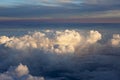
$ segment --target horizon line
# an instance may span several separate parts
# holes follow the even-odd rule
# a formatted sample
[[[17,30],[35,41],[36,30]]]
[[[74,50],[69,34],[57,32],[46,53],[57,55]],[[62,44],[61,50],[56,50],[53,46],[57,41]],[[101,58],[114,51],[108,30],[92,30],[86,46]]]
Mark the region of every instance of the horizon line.
[[[46,22],[57,22],[64,23],[68,22],[79,23],[120,23],[120,18],[69,18],[65,19],[61,18],[53,19],[55,18],[2,18],[1,20],[0,18],[0,22],[14,21],[33,21]]]

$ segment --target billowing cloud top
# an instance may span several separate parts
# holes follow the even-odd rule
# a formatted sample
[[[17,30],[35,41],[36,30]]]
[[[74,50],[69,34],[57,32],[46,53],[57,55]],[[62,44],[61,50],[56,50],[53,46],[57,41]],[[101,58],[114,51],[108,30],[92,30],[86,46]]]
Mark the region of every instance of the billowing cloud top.
[[[30,75],[29,72],[28,67],[25,65],[19,64],[21,65],[17,65],[19,66],[15,68],[13,67],[12,67],[6,72],[2,74],[0,74],[0,79],[3,80],[44,80],[44,78],[42,77],[35,77]]]
[[[111,39],[111,43],[113,46],[120,47],[120,35],[118,34],[114,34],[113,37],[113,39]]]
[[[79,32],[80,31],[72,30],[62,30],[64,31],[60,30],[58,31],[56,30],[44,30],[39,32],[37,31],[38,32],[34,31],[36,32],[31,32],[23,36],[19,37],[14,37],[16,36],[11,37],[5,36],[0,36],[0,44],[10,48],[24,51],[31,50],[35,49],[40,50],[44,52],[56,53],[60,54],[71,53],[76,53],[77,49],[80,52],[79,50],[84,49],[92,45],[94,45],[98,43],[98,41],[102,39],[102,35],[101,33],[97,31],[91,30],[84,35]],[[110,40],[104,44],[104,46],[105,44],[106,46],[109,41],[109,45],[111,45],[111,47],[119,47],[120,45],[120,35],[118,34],[113,34],[113,38],[112,39],[108,39]]]
[[[86,37],[82,35],[78,32],[74,30],[70,30],[58,31],[47,30],[43,32],[37,32],[31,33],[27,35],[25,35],[21,37],[13,37],[1,36],[0,39],[0,43],[5,45],[6,47],[10,47],[10,48],[23,50],[30,49],[38,49],[49,52],[62,53],[74,53],[77,46],[81,46],[79,45],[84,42],[86,44],[93,44],[97,42],[97,41],[101,39],[102,36],[101,35],[98,31],[91,30]]]

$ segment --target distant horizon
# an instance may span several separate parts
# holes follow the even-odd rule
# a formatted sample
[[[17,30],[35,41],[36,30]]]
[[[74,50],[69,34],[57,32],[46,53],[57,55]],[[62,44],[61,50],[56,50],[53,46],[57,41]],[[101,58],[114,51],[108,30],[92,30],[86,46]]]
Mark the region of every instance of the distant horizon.
[[[33,21],[44,22],[49,22],[62,23],[70,23],[68,22],[75,23],[120,23],[120,18],[75,18],[71,19],[73,18],[65,19],[60,19],[62,18],[56,19],[51,19],[47,18],[49,19],[45,18],[47,19],[35,18],[10,18],[12,19],[8,18],[9,19],[5,18],[7,19],[0,19],[0,22],[15,21],[19,21],[17,22],[26,21],[31,21],[35,22]]]

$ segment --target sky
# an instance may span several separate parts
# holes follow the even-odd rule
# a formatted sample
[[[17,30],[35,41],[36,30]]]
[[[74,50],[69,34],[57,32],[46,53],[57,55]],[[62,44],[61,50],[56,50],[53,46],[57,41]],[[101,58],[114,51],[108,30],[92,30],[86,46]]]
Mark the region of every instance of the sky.
[[[108,20],[112,19],[116,21],[116,22],[120,22],[120,4],[119,0],[0,0],[0,20],[7,19],[40,19],[89,19],[87,18],[92,19],[96,18],[94,19],[104,19]]]

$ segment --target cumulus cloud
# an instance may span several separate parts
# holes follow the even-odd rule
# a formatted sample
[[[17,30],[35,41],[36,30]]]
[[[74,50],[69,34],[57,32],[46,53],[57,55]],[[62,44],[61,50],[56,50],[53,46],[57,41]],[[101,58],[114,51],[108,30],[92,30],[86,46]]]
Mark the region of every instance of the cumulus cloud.
[[[111,39],[111,42],[112,46],[116,47],[120,47],[120,34],[113,34],[113,39]]]
[[[59,48],[55,49],[56,52],[61,53],[61,51],[64,52],[68,52],[71,53],[72,51],[72,54],[75,50],[75,47],[78,45],[81,40],[81,37],[79,33],[73,30],[72,31],[66,30],[63,32],[61,32],[57,31],[56,34],[57,34],[56,39],[56,44],[55,42],[56,47],[57,47]],[[68,51],[66,51],[66,50],[67,50]]]
[[[27,67],[28,66],[25,66],[21,64],[15,69],[15,71],[18,77],[19,76],[20,77],[29,73],[29,71]]]
[[[9,38],[5,36],[1,36],[0,39],[0,44],[3,44],[10,40]]]
[[[25,65],[20,64],[20,65],[17,66],[19,67],[11,67],[8,71],[1,74],[0,75],[0,79],[3,80],[44,80],[44,78],[42,77],[35,77],[29,74],[29,71],[27,66]]]
[[[91,30],[89,34],[90,34],[87,39],[87,42],[92,44],[97,42],[98,41],[102,39],[102,37],[101,33],[100,33],[97,31],[95,31]]]
[[[48,31],[38,32],[34,32],[30,34],[22,36],[23,37],[13,37],[1,36],[0,41],[0,43],[5,45],[6,47],[10,47],[10,48],[22,50],[31,49],[39,49],[47,52],[64,53],[74,53],[77,46],[78,46],[83,42],[87,44],[93,44],[100,40],[102,35],[97,31],[92,30],[86,35],[88,35],[87,37],[82,35],[78,32],[74,30],[70,30],[58,31],[52,31],[52,30],[50,31],[46,30]]]

